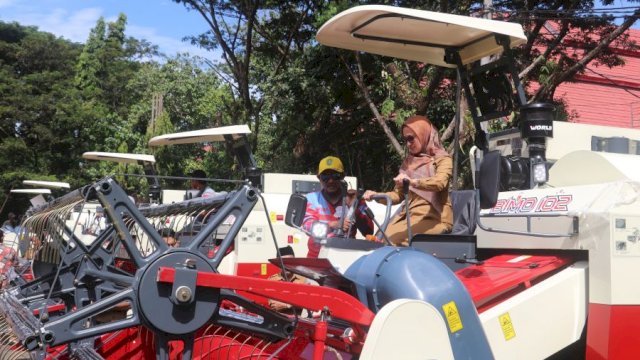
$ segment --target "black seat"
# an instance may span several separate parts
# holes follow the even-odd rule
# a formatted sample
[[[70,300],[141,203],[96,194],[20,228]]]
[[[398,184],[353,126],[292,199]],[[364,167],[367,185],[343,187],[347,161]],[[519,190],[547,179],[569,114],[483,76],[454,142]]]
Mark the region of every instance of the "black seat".
[[[453,227],[451,233],[441,234],[416,234],[411,240],[410,246],[435,256],[445,263],[448,267],[454,271],[468,266],[468,264],[456,262],[456,259],[474,259],[476,255],[476,238],[474,234],[476,226],[477,211],[475,190],[461,190],[457,191],[452,191],[450,195],[454,217],[453,218]]]
[[[453,226],[451,234],[458,235],[473,235],[475,231],[477,218],[476,194],[475,190],[458,190],[450,193],[454,218],[453,219]]]

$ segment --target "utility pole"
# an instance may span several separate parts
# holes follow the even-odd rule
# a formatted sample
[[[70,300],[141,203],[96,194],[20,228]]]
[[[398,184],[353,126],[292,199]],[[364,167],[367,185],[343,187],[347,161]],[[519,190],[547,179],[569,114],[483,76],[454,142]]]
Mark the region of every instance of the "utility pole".
[[[156,121],[158,117],[162,114],[163,110],[163,95],[160,93],[154,93],[152,99],[151,120],[151,127],[152,133],[154,136],[156,135],[155,128]]]

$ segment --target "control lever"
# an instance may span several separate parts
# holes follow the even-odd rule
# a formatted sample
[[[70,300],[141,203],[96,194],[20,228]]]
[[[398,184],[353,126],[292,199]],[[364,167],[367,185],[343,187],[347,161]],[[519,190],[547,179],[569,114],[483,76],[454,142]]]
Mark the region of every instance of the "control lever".
[[[335,228],[334,234],[338,237],[344,237],[344,233],[343,228],[344,222],[346,215],[345,207],[346,201],[345,201],[347,194],[347,186],[348,188],[347,181],[343,180],[340,182],[341,186],[341,193],[342,201],[341,208],[342,206],[342,211],[339,222],[339,226],[336,230]]]
[[[369,207],[365,205],[364,211],[368,218],[369,217],[373,221],[378,228],[379,229],[383,229],[380,225],[376,220],[374,215],[372,211]],[[386,245],[392,246],[390,245],[392,245],[385,232],[381,230],[380,231],[380,232],[384,238]]]
[[[411,243],[412,236],[412,232],[410,220],[409,205],[409,192],[410,180],[405,178],[404,180],[403,178],[403,190],[405,201],[405,210],[406,214],[407,226],[408,242]]]
[[[364,192],[364,189],[358,189],[355,194],[354,200],[347,212],[347,214],[345,218],[346,219],[350,221],[348,230],[347,231],[347,235],[348,237],[351,233],[352,227],[355,226],[355,214],[356,210],[358,207],[361,199]],[[345,193],[345,197],[349,196],[348,195],[348,189]]]

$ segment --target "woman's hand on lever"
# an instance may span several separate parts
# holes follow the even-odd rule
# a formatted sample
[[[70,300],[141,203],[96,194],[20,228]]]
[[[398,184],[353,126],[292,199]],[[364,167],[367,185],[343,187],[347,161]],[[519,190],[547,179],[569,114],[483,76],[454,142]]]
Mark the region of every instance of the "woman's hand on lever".
[[[403,188],[403,183],[404,179],[409,180],[409,185],[412,187],[417,187],[419,183],[418,179],[413,179],[409,177],[405,174],[400,174],[394,178],[394,181],[397,187],[401,189]]]
[[[378,193],[374,191],[370,190],[366,190],[362,196],[365,201],[371,201],[371,197],[377,195]]]
[[[413,186],[413,182],[406,174],[402,173],[401,173],[394,178],[394,180],[395,184],[397,188],[402,189],[403,185],[403,181],[404,179],[408,179],[410,181],[410,185]]]

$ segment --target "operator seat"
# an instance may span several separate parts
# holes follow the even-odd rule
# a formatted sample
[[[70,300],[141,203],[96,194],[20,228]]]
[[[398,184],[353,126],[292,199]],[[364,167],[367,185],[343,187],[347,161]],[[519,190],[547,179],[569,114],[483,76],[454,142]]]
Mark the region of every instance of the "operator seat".
[[[499,191],[500,177],[500,151],[492,151],[485,154],[480,167],[477,190],[459,190],[450,192],[454,217],[452,233],[446,234],[417,234],[411,239],[410,246],[431,254],[445,263],[451,270],[455,271],[470,265],[476,257],[476,236],[474,235],[480,210],[493,207],[496,203]]]

